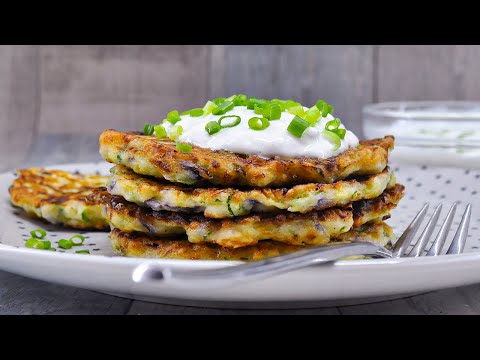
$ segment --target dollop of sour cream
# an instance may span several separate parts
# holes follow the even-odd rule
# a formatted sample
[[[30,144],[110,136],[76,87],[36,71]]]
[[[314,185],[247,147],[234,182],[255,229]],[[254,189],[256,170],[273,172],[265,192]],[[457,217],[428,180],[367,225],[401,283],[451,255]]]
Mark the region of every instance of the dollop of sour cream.
[[[181,120],[174,125],[181,125],[184,131],[177,141],[190,143],[205,148],[216,150],[226,150],[236,153],[256,155],[268,158],[276,156],[283,158],[303,157],[326,158],[340,154],[349,148],[358,146],[359,140],[352,132],[347,130],[344,138],[341,142],[341,146],[337,150],[333,151],[334,145],[322,133],[327,122],[335,118],[330,114],[321,118],[315,126],[307,128],[300,139],[286,130],[295,115],[283,111],[279,120],[272,120],[268,128],[258,131],[252,130],[248,125],[248,120],[253,117],[262,117],[245,106],[237,106],[223,115],[215,115],[211,114],[194,118],[189,115],[181,116]],[[239,125],[229,128],[225,128],[210,136],[204,128],[209,121],[217,121],[223,116],[236,115],[240,117],[241,121]],[[166,121],[163,125],[168,132],[173,125]],[[345,129],[342,123],[339,127]]]

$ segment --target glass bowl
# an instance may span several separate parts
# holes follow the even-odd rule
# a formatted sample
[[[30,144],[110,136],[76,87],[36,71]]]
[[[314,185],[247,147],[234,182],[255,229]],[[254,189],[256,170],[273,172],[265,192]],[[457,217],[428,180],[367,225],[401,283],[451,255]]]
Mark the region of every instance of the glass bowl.
[[[480,102],[454,101],[428,101],[424,102],[387,102],[367,105],[363,109],[363,132],[366,138],[378,138],[387,135],[395,135],[395,149],[391,155],[397,154],[404,160],[418,160],[457,166],[480,166]]]

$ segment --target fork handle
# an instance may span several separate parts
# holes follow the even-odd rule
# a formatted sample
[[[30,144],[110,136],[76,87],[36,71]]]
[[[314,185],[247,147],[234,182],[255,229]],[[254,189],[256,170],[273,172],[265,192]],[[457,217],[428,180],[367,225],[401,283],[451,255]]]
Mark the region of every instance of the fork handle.
[[[243,264],[215,269],[201,270],[178,270],[160,266],[154,262],[144,263],[136,267],[131,275],[135,283],[155,282],[176,287],[199,288],[215,288],[229,286],[249,281],[257,280],[291,271],[314,264],[326,263],[350,256],[361,255],[366,255],[392,258],[391,252],[380,246],[367,242],[334,244],[315,247],[257,261],[248,262]]]

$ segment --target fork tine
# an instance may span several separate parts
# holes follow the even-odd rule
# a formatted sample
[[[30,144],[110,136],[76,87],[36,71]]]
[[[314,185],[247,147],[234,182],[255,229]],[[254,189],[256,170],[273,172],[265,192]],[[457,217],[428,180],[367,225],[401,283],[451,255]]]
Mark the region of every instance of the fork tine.
[[[452,224],[456,209],[457,203],[455,202],[450,209],[445,220],[444,221],[440,229],[434,242],[428,252],[426,256],[435,256],[439,255],[444,245],[447,236]]]
[[[468,233],[468,229],[471,215],[471,211],[472,205],[468,204],[464,213],[460,224],[456,232],[453,240],[446,254],[458,254],[462,253],[465,246],[466,241]]]
[[[394,247],[393,252],[392,250],[393,257],[400,257],[404,253],[406,249],[410,244],[419,227],[425,216],[429,206],[429,204],[425,204],[419,212],[415,217],[407,228],[400,237]]]
[[[408,256],[413,257],[417,257],[422,255],[425,248],[428,242],[431,237],[435,227],[438,221],[440,214],[442,210],[442,204],[438,204],[432,216],[413,249],[409,252]]]

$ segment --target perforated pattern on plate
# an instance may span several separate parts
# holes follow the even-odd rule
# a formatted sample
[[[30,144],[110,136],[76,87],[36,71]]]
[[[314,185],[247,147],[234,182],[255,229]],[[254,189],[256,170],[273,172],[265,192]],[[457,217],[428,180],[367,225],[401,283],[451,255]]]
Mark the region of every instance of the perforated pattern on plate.
[[[396,234],[400,235],[426,201],[431,204],[427,217],[431,216],[436,205],[440,202],[444,204],[437,231],[449,208],[454,201],[458,202],[458,207],[451,231],[448,237],[445,250],[453,237],[467,203],[473,203],[472,218],[465,252],[480,251],[480,204],[476,204],[480,198],[480,170],[469,170],[459,168],[431,167],[424,165],[391,164],[395,172],[398,182],[404,184],[406,188],[405,196],[397,208],[392,213],[392,217],[387,222],[393,227]],[[3,225],[0,231],[0,243],[23,248],[25,242],[30,236],[30,231],[39,228],[44,228],[48,233],[47,237],[56,248],[59,239],[71,237],[75,234],[81,234],[86,237],[84,244],[69,250],[58,249],[58,251],[74,253],[79,250],[88,249],[92,255],[114,256],[107,233],[103,232],[95,232],[75,231],[30,218],[24,215],[22,211],[13,207],[10,203],[8,188],[15,177],[14,172],[0,175],[1,201],[0,216]],[[78,171],[82,173],[99,173],[108,175],[110,164],[101,163],[97,164],[66,165],[51,166],[51,168],[69,171]],[[418,235],[422,232],[420,228]]]

